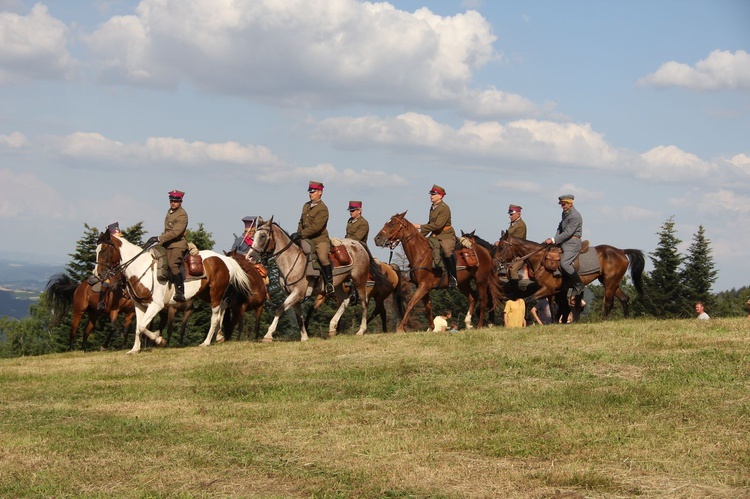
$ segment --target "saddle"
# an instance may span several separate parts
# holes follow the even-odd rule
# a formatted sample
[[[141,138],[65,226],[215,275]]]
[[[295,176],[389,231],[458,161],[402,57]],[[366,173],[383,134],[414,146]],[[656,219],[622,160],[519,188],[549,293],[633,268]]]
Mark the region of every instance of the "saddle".
[[[347,249],[342,243],[341,239],[331,238],[331,249],[329,252],[329,258],[332,264],[334,276],[342,274],[348,273],[352,266],[352,258]],[[300,246],[307,259],[306,276],[313,277],[321,276],[320,264],[318,260],[317,252],[311,240],[303,238],[300,242]]]
[[[590,245],[589,241],[585,239],[582,244],[574,265],[578,270],[579,275],[583,275],[600,272],[597,252],[589,253]],[[551,273],[560,273],[559,267],[563,252],[560,247],[556,246],[548,249],[544,256],[543,263],[544,268]]]
[[[188,251],[180,265],[181,270],[185,282],[207,278],[202,259],[196,246],[192,243],[188,243]],[[158,281],[163,283],[170,282],[170,274],[168,266],[166,249],[162,245],[157,245],[152,248],[154,258],[156,259],[156,273]]]

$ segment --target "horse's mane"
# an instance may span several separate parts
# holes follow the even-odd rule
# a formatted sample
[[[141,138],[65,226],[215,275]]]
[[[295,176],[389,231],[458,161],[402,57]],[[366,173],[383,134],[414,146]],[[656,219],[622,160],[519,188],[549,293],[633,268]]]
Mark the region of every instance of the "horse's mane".
[[[477,235],[474,235],[473,238],[475,243],[476,243],[483,247],[489,251],[492,251],[494,248],[494,244],[491,243]]]

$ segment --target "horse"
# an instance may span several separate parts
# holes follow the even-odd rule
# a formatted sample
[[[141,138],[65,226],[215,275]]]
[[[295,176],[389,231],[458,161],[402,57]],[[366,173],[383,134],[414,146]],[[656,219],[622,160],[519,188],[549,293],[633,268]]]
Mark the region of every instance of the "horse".
[[[238,340],[244,328],[244,314],[248,311],[255,310],[255,316],[254,339],[260,339],[260,325],[265,301],[267,297],[267,290],[265,282],[255,265],[250,262],[245,255],[237,252],[237,248],[223,253],[237,262],[245,272],[250,282],[251,288],[251,294],[245,295],[238,293],[234,293],[229,301],[228,313],[226,317],[227,326],[225,334],[227,340],[231,339],[235,327],[238,327]]]
[[[100,293],[94,290],[88,279],[78,283],[74,282],[67,274],[56,274],[50,278],[46,286],[46,292],[53,305],[53,325],[57,325],[73,306],[73,312],[69,344],[69,350],[73,351],[76,333],[83,315],[87,314],[88,321],[85,327],[82,342],[82,349],[86,352],[88,339],[96,323],[101,316],[109,316],[109,332],[101,349],[107,349],[116,327],[116,319],[120,313],[125,314],[123,336],[125,342],[128,329],[135,314],[134,305],[128,294],[124,290],[124,283],[118,280],[116,285],[111,287],[104,300],[105,310],[98,310]]]
[[[301,301],[314,294],[318,297],[324,294],[324,281],[322,276],[307,276],[307,256],[301,248],[291,240],[289,234],[271,219],[263,223],[257,228],[252,246],[247,255],[251,262],[259,261],[262,256],[267,255],[273,256],[280,273],[279,280],[281,286],[288,296],[276,309],[274,318],[263,340],[265,342],[273,341],[273,336],[281,316],[288,308],[293,308],[299,327],[301,341],[308,341],[306,322],[302,315]],[[363,297],[362,315],[359,328],[355,335],[363,335],[367,328],[367,299],[366,286],[368,275],[370,258],[364,247],[357,241],[350,239],[342,239],[341,243],[346,249],[352,260],[351,267],[343,273],[335,272],[342,267],[334,267],[334,286],[338,309],[329,324],[329,336],[334,336],[339,321],[349,303],[350,299],[343,289],[343,282],[350,277],[360,297]],[[322,298],[315,303],[319,304],[324,301]]]
[[[134,345],[128,354],[140,352],[142,333],[152,339],[157,346],[164,347],[167,341],[158,333],[154,333],[148,329],[150,323],[157,314],[166,307],[178,303],[173,299],[175,292],[174,287],[158,279],[157,258],[153,249],[144,249],[106,231],[99,236],[97,248],[97,260],[101,254],[105,262],[115,266],[125,274],[129,291],[136,307],[136,329]],[[195,297],[208,302],[212,308],[211,324],[205,340],[200,346],[209,346],[215,334],[217,342],[222,342],[224,338],[221,331],[221,323],[226,307],[223,299],[229,286],[233,285],[246,294],[250,294],[250,283],[244,271],[235,260],[205,249],[200,252],[206,277],[185,282],[185,299],[189,300]]]
[[[402,291],[401,269],[395,263],[389,264],[378,261],[382,277],[374,279],[374,283],[372,287],[368,287],[368,301],[373,299],[376,305],[368,319],[368,324],[376,315],[380,316],[382,325],[382,331],[387,333],[387,317],[385,305],[385,300],[392,294],[399,321],[402,319],[405,312],[406,301]]]
[[[604,287],[604,301],[603,305],[604,317],[607,318],[614,305],[614,298],[617,297],[623,308],[623,313],[626,318],[629,314],[629,298],[621,289],[621,282],[629,267],[634,286],[639,297],[643,297],[643,274],[645,266],[645,258],[643,252],[637,249],[621,249],[608,245],[598,245],[594,247],[598,257],[599,265],[598,272],[580,276],[583,283],[588,284],[597,279]],[[539,287],[530,297],[537,299],[555,295],[558,305],[562,307],[567,302],[566,293],[569,287],[569,283],[546,269],[544,265],[544,259],[551,246],[511,236],[506,231],[499,240],[496,258],[499,262],[506,264],[516,258],[524,259],[533,272],[535,281]],[[491,289],[493,298],[497,301],[504,299],[501,287],[492,284]]]
[[[410,313],[418,300],[422,300],[429,318],[430,329],[434,328],[433,315],[429,295],[431,289],[448,287],[447,271],[442,271],[433,267],[433,252],[429,242],[405,217],[406,211],[390,218],[376,236],[374,240],[378,246],[394,248],[400,241],[410,265],[409,272],[413,283],[418,287],[407,306],[396,332],[403,332]],[[477,265],[464,267],[457,271],[458,289],[469,299],[469,309],[464,320],[468,329],[472,327],[471,320],[478,300],[480,305],[478,327],[483,327],[487,297],[488,283],[492,273],[492,260],[487,250],[479,245],[472,245],[477,259]],[[461,263],[460,250],[456,250],[456,261]],[[471,281],[476,283],[476,291],[471,289]]]

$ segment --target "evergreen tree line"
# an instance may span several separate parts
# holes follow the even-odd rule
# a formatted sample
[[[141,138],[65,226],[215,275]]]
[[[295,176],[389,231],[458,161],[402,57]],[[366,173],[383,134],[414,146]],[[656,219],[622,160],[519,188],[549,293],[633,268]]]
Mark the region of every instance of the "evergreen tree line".
[[[750,295],[748,287],[714,294],[710,291],[717,278],[709,241],[703,226],[699,227],[685,256],[680,253],[678,247],[682,242],[676,234],[674,217],[670,217],[660,228],[658,246],[649,256],[655,269],[644,274],[644,296],[639,299],[627,276],[623,282],[623,288],[630,298],[631,317],[652,317],[664,319],[681,319],[694,317],[694,303],[701,300],[712,317],[742,316],[747,313],[745,303]],[[70,316],[57,325],[52,325],[53,311],[43,292],[38,303],[31,306],[28,317],[20,320],[0,316],[0,357],[10,357],[67,351],[71,325]],[[85,223],[83,236],[77,242],[65,271],[74,281],[80,282],[89,277],[94,270],[96,244],[100,230]],[[179,335],[174,335],[169,347],[198,345],[204,339],[210,325],[210,306],[198,300],[186,330],[182,345],[178,344]],[[469,301],[456,290],[434,290],[430,296],[435,316],[451,309],[454,320],[462,330]],[[279,284],[279,270],[272,259],[264,262],[269,272],[269,296],[260,321],[259,334],[263,335],[274,318],[275,306],[283,302],[285,295]],[[308,332],[311,336],[328,338],[328,324],[336,309],[335,300],[329,300],[311,316]],[[603,285],[588,285],[590,299],[583,320],[600,321]],[[287,311],[280,320],[275,340],[299,340],[298,327],[292,311]],[[187,229],[186,238],[200,249],[213,249],[216,244],[211,233],[200,222],[196,230]],[[429,325],[421,302],[410,317],[406,330],[425,331]],[[347,332],[356,328],[361,309],[359,304],[350,308],[339,323],[339,332]],[[146,234],[142,221],[122,231],[125,239],[142,247]],[[250,313],[245,316],[243,331],[234,331],[232,339],[254,339],[254,314]],[[100,348],[106,335],[106,322],[103,317],[89,339],[90,348]],[[390,297],[386,305],[388,312],[388,331],[394,331],[399,321]],[[111,346],[115,348],[129,348],[133,340],[133,325],[127,339],[116,336]],[[414,291],[407,272],[402,275],[403,293],[408,299]],[[394,253],[394,261],[403,269],[408,269],[408,262],[403,253]],[[374,332],[381,331],[380,320],[374,317],[367,330]],[[489,315],[488,323],[502,324],[502,313]],[[616,302],[611,318],[622,317],[622,308]],[[304,315],[312,304],[312,299],[303,304]],[[76,336],[79,346],[83,328],[82,323]],[[475,326],[479,315],[477,310],[472,320]],[[164,327],[152,325],[152,330]],[[225,329],[225,335],[233,334]]]

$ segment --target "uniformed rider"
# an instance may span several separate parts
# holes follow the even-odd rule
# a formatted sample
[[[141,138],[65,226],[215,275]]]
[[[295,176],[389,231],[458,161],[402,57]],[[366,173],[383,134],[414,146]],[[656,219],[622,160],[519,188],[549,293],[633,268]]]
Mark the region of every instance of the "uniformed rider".
[[[185,302],[184,285],[184,279],[180,270],[180,266],[188,249],[187,241],[185,234],[188,224],[188,216],[182,205],[184,192],[177,190],[169,191],[170,207],[165,217],[163,233],[159,236],[153,236],[147,242],[147,246],[158,242],[166,249],[168,268],[175,290],[174,301],[179,302]]]
[[[324,186],[321,182],[309,181],[308,192],[310,200],[303,205],[302,212],[298,225],[298,230],[291,235],[293,241],[298,242],[301,238],[309,239],[314,244],[325,283],[325,294],[334,294],[333,279],[333,269],[329,256],[331,244],[327,228],[329,216],[328,208],[322,200]]]
[[[428,224],[413,224],[423,235],[436,238],[439,242],[444,263],[449,275],[448,282],[448,287],[452,288],[457,286],[457,280],[456,261],[454,253],[456,238],[455,232],[451,224],[451,211],[449,207],[443,200],[446,193],[445,189],[437,185],[434,185],[429,192],[431,205]]]
[[[101,282],[101,288],[99,294],[99,299],[97,307],[98,311],[105,311],[106,309],[105,299],[110,287],[112,283],[112,277],[107,274]],[[119,227],[119,222],[115,222],[107,226],[109,233],[118,237],[122,237],[123,235]]]
[[[582,294],[585,287],[574,266],[575,261],[581,248],[581,242],[583,222],[581,215],[573,205],[574,199],[574,195],[570,194],[566,194],[558,197],[562,212],[561,221],[558,226],[556,235],[545,240],[545,244],[555,244],[560,246],[563,252],[560,265],[560,268],[562,272],[572,284],[576,295]]]

